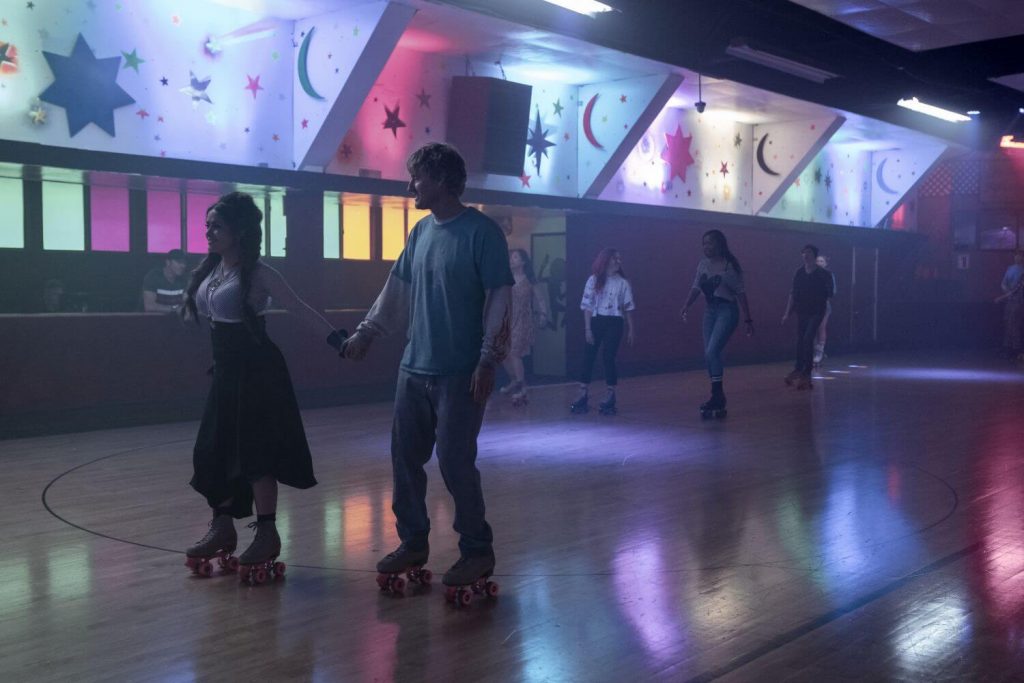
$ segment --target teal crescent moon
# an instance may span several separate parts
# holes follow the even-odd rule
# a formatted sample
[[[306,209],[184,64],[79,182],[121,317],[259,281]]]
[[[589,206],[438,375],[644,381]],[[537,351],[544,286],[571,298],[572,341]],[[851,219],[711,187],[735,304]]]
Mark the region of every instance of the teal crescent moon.
[[[308,32],[302,42],[297,60],[298,76],[301,86],[305,93],[314,99],[319,100],[325,99],[314,88],[309,79],[307,67],[308,50],[311,39],[315,30],[315,25]]]
[[[876,180],[878,185],[883,192],[893,195],[899,194],[899,192],[890,187],[885,181],[883,176],[885,165],[889,158],[883,158],[876,171]]]

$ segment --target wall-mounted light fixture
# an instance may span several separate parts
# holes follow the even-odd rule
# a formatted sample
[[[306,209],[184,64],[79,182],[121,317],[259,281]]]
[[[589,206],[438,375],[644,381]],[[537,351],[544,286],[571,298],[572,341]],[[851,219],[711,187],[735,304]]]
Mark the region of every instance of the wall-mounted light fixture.
[[[949,122],[966,122],[971,120],[969,116],[955,112],[922,102],[916,97],[900,99],[897,103],[899,106]]]
[[[545,0],[546,2],[575,12],[593,17],[613,10],[612,7],[596,0]]]
[[[837,74],[751,47],[743,39],[734,39],[726,49],[726,54],[779,71],[821,84],[830,79],[838,77]]]

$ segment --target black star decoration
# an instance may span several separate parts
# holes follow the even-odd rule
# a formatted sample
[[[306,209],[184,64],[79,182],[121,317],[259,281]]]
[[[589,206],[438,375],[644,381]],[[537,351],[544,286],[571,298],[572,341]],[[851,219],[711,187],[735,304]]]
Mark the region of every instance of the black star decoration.
[[[167,78],[166,77],[162,77],[160,80],[161,85],[163,86],[167,86],[169,82]]]
[[[395,138],[397,138],[397,128],[406,127],[406,123],[401,120],[399,116],[400,106],[397,102],[393,111],[385,105],[384,106],[386,113],[386,121],[382,124],[384,129],[391,129]]]
[[[548,131],[543,128],[538,107],[536,114],[535,123],[526,144],[531,148],[527,155],[535,157],[534,163],[537,173],[537,177],[541,177],[541,156],[548,157],[547,148],[556,144],[545,139]]]
[[[832,183],[832,179],[830,175],[831,174],[826,174],[824,178],[824,182],[827,189],[830,189]]]
[[[816,184],[820,184],[822,179],[822,174],[820,168],[816,168],[814,171],[814,181]]]
[[[67,57],[44,51],[43,54],[55,78],[54,82],[39,96],[40,100],[65,108],[68,121],[69,135],[73,136],[90,123],[94,123],[110,135],[115,136],[113,110],[131,104],[136,101],[116,83],[116,79],[120,68],[121,56],[98,59],[80,33],[76,39],[71,55]]]
[[[421,88],[421,92],[415,96],[419,99],[419,103],[421,108],[430,108],[430,99],[431,95],[426,92],[425,89]]]
[[[740,134],[736,133],[733,141],[734,147],[740,147],[742,143],[742,138]]]

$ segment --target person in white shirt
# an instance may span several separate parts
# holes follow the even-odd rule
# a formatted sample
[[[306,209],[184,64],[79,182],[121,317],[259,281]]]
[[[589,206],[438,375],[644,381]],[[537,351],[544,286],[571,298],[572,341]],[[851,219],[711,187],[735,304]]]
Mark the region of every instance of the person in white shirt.
[[[834,272],[828,271],[831,275],[833,285],[832,289],[833,293],[826,306],[826,311],[818,330],[815,341],[814,349],[813,362],[814,367],[819,367],[825,357],[825,346],[827,342],[827,326],[832,310],[831,300],[835,297],[837,290],[837,280]],[[829,258],[824,255],[819,255],[816,260],[818,267],[827,270],[829,265]]]
[[[606,395],[599,407],[600,412],[605,415],[616,414],[616,403],[617,369],[615,360],[624,332],[628,345],[633,346],[635,328],[632,312],[635,308],[631,287],[622,269],[620,252],[612,248],[605,248],[597,256],[592,267],[592,275],[587,279],[580,307],[584,311],[586,345],[584,357],[584,365],[580,381],[580,394],[570,407],[572,413],[586,413],[589,409],[589,386],[599,347],[603,347],[602,357],[607,388]]]

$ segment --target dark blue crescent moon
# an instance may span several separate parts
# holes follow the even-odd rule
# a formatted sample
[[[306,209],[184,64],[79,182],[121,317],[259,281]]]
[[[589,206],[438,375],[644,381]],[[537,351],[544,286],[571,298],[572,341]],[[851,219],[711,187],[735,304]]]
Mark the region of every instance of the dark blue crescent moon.
[[[878,185],[883,192],[894,195],[899,194],[899,192],[893,189],[885,183],[883,173],[885,165],[888,161],[888,157],[886,157],[880,163],[876,171],[876,181]]]
[[[767,175],[777,176],[780,174],[768,167],[764,159],[764,147],[768,138],[768,133],[762,136],[757,148],[756,157],[757,162],[760,167]]]
[[[307,64],[309,44],[315,30],[315,26],[308,31],[301,45],[297,61],[298,73],[298,77],[302,88],[306,94],[315,99],[320,100],[324,99],[315,89],[310,82],[307,69]]]

